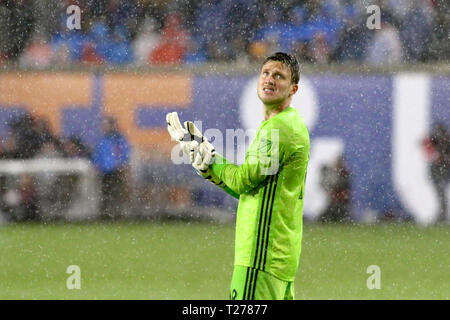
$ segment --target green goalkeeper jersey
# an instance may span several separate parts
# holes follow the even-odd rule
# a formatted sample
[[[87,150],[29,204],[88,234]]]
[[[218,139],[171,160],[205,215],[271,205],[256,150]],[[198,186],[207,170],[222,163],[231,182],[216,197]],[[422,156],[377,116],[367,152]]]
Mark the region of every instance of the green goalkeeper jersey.
[[[302,220],[303,200],[310,144],[308,131],[303,119],[295,108],[289,107],[278,114],[262,123],[256,132],[256,136],[247,151],[245,161],[241,166],[230,163],[220,155],[216,155],[216,161],[212,164],[211,169],[234,193],[239,195],[239,202],[236,223],[235,246],[235,265],[247,266],[270,273],[282,280],[293,282],[298,268],[301,247],[302,233]]]

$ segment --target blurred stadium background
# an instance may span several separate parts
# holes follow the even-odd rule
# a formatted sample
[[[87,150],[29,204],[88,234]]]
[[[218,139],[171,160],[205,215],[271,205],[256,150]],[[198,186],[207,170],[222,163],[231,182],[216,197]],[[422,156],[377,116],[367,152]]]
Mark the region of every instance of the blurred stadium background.
[[[172,1],[142,0],[62,1],[0,0],[0,254],[0,299],[80,298],[93,299],[226,299],[233,262],[233,230],[237,201],[197,176],[166,133],[165,113],[177,110],[182,120],[195,120],[219,151],[238,164],[243,160],[246,146],[263,117],[256,93],[256,82],[262,58],[279,50],[294,53],[302,63],[300,89],[292,103],[305,118],[312,139],[304,208],[305,227],[303,248],[297,284],[298,299],[398,299],[449,299],[448,250],[450,155],[450,128],[449,3],[443,0],[406,1],[348,0],[285,1],[244,0]],[[382,272],[382,290],[368,290],[366,283],[368,265],[379,265]],[[82,272],[82,290],[68,290],[66,267],[79,264]],[[369,30],[367,6],[378,5],[381,13],[381,29]],[[74,14],[65,10],[72,4],[80,7],[80,30],[68,28],[67,20]],[[111,139],[121,140],[117,147],[110,146]]]

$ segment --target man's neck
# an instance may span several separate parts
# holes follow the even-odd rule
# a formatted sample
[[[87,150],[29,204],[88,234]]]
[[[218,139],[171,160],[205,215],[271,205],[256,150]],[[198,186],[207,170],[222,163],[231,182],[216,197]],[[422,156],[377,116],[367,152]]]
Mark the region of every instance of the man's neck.
[[[264,119],[265,121],[275,116],[290,106],[290,100],[288,103],[284,103],[279,105],[280,106],[274,106],[276,107],[264,105]]]

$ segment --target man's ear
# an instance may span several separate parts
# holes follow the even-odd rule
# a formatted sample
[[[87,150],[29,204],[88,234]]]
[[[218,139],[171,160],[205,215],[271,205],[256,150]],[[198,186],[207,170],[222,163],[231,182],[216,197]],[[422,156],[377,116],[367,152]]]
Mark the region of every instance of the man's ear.
[[[298,84],[293,84],[292,87],[290,96],[292,96],[297,92],[299,87]]]

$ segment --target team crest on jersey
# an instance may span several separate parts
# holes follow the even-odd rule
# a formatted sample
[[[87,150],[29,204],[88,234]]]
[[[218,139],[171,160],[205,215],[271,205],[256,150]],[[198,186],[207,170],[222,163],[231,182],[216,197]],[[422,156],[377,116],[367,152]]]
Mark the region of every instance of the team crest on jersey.
[[[270,140],[268,140],[265,138],[261,138],[259,146],[259,152],[263,154],[267,154],[271,149],[272,144]]]

